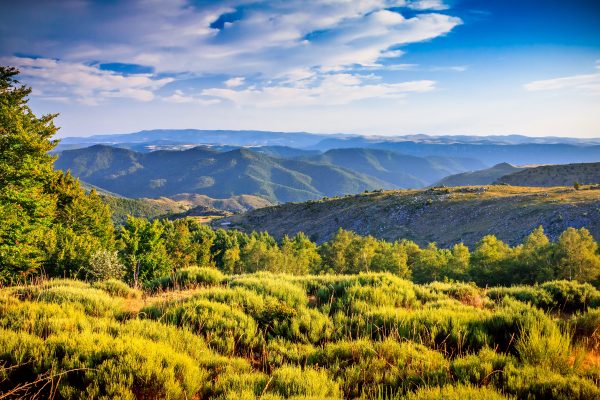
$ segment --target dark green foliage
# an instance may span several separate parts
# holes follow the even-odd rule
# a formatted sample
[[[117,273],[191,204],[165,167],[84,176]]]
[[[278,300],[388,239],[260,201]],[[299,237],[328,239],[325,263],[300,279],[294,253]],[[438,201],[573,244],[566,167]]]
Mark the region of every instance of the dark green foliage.
[[[164,227],[159,221],[150,222],[144,219],[140,219],[133,217],[129,217],[126,225],[122,227],[119,237],[119,242],[120,252],[125,264],[127,272],[125,277],[137,287],[139,283],[151,280],[168,274],[172,271],[164,241],[162,238]]]
[[[15,78],[19,71],[13,68],[0,66],[0,282],[9,282],[25,278],[38,270],[47,256],[44,250],[46,238],[50,231],[56,208],[56,197],[45,190],[53,177],[53,166],[54,158],[48,152],[56,146],[56,142],[51,140],[57,129],[53,124],[54,115],[46,115],[39,118],[35,116],[27,105],[27,97],[32,90],[24,86],[20,86]]]
[[[14,68],[0,67],[0,283],[22,280],[36,273],[43,267],[48,274],[63,276],[86,276],[82,271],[89,262],[93,253],[101,250],[112,249],[114,241],[110,210],[100,200],[94,191],[87,194],[70,174],[53,170],[54,158],[49,153],[57,144],[51,139],[58,129],[53,124],[54,115],[47,115],[37,118],[27,106],[27,97],[32,90],[18,84],[14,77],[19,73]]]

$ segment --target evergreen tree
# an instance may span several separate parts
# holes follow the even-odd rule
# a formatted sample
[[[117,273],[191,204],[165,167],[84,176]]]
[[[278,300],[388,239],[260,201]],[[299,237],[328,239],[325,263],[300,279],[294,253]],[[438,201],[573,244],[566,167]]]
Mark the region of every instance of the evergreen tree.
[[[26,277],[39,269],[45,258],[44,250],[56,208],[55,195],[44,190],[53,176],[53,167],[54,157],[48,154],[57,144],[51,140],[57,129],[52,122],[56,115],[35,116],[27,105],[27,97],[32,89],[20,85],[15,78],[19,71],[14,68],[0,66],[0,282],[6,282]]]

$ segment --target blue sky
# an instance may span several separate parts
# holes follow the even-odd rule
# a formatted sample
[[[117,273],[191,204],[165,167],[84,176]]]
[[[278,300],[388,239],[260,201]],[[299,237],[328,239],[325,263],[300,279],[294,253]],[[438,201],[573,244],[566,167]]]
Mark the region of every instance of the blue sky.
[[[31,105],[37,113],[60,112],[61,136],[119,133],[158,128],[253,129],[285,131],[338,132],[387,135],[402,134],[519,134],[542,136],[600,137],[600,0],[567,1],[384,0],[268,1],[249,0],[55,1],[2,1],[0,20],[0,64],[19,66],[23,82],[33,86]]]

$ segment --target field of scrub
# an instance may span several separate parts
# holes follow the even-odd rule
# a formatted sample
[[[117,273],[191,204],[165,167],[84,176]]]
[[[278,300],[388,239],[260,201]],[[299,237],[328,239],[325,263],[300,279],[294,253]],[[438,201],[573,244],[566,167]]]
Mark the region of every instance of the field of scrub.
[[[143,290],[136,290],[117,280],[92,283],[73,280],[48,280],[0,289],[0,398],[44,398],[207,399],[492,399],[513,398],[542,399],[600,399],[600,292],[591,285],[565,281],[551,281],[541,285],[485,289],[462,283],[434,283],[419,285],[389,274],[297,276],[262,273],[227,276],[212,268],[190,268],[147,284]]]

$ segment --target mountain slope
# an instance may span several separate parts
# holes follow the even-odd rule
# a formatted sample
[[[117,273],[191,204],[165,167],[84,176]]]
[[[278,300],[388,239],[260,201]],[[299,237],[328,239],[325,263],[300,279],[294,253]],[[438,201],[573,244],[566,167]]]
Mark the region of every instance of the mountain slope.
[[[519,242],[537,226],[542,225],[551,238],[555,238],[567,227],[587,227],[596,238],[600,240],[600,188],[575,191],[563,188],[521,188],[509,186],[490,186],[378,192],[324,201],[288,204],[254,210],[244,214],[230,217],[219,222],[231,222],[231,227],[249,231],[253,230],[266,231],[279,238],[286,234],[291,235],[302,231],[318,242],[329,240],[340,227],[365,235],[371,235],[389,240],[412,239],[422,245],[432,242],[445,246],[462,241],[470,246],[487,234],[495,234],[501,239],[512,244]]]
[[[482,142],[444,143],[421,141],[378,140],[361,137],[351,138],[327,138],[310,148],[323,151],[335,148],[372,148],[393,151],[403,154],[421,157],[435,156],[472,158],[477,159],[488,165],[494,165],[499,163],[506,162],[516,165],[537,164],[560,164],[580,162],[595,162],[600,160],[600,146],[591,141],[589,145],[578,145],[567,143],[520,143],[514,144]]]
[[[543,187],[556,186],[571,186],[576,182],[583,184],[595,184],[600,183],[600,162],[598,163],[582,163],[562,165],[548,165],[525,169],[525,170],[500,177],[496,182],[517,186],[539,186]]]
[[[526,168],[516,167],[507,163],[500,163],[490,168],[486,169],[462,173],[448,176],[436,183],[435,186],[462,186],[485,185],[492,184],[500,178],[507,175],[524,170]]]
[[[101,145],[96,145],[88,148],[63,151],[56,162],[57,169],[71,170],[72,174],[91,184],[126,197],[154,197],[171,196],[182,193],[202,194],[215,198],[225,198],[246,194],[262,196],[272,202],[300,201],[357,192],[384,187],[385,183],[373,178],[350,171],[340,167],[297,160],[278,159],[244,149],[238,149],[226,152],[217,152],[205,147],[198,147],[183,151],[158,151],[147,153],[139,153],[130,150]]]
[[[419,188],[430,184],[450,174],[467,170],[486,167],[480,161],[469,159],[455,159],[444,157],[434,157],[426,158],[400,154],[395,152],[375,149],[357,148],[347,148],[330,150],[321,155],[304,159],[322,163],[337,165],[364,174],[375,177],[388,183],[387,187],[400,188]]]

